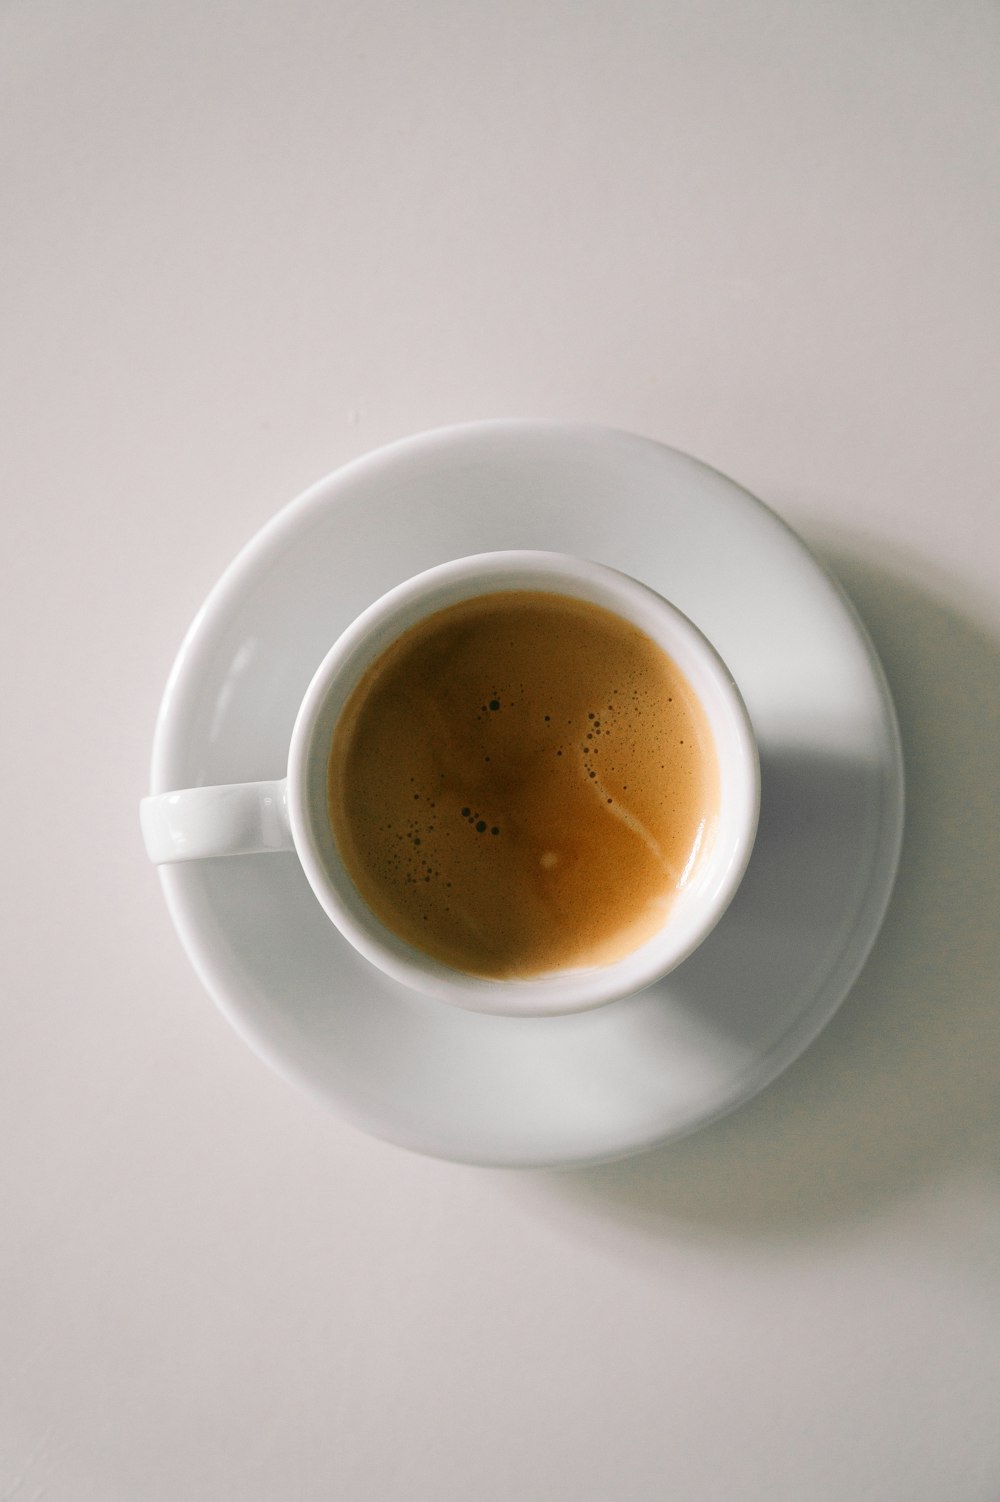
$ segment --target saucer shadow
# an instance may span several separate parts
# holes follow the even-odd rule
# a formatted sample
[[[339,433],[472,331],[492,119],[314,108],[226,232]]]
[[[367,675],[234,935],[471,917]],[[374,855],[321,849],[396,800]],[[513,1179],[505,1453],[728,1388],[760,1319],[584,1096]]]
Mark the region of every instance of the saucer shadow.
[[[863,972],[834,1018],[802,1057],[753,1101],[694,1135],[631,1159],[599,1167],[534,1174],[521,1188],[556,1212],[608,1217],[649,1237],[686,1227],[779,1238],[829,1221],[857,1219],[951,1168],[993,1174],[1000,1159],[1000,1007],[998,999],[1000,968],[1000,842],[996,812],[1000,645],[948,603],[897,572],[843,548],[821,546],[815,549],[854,603],[882,660],[899,716],[907,779],[906,825],[899,874],[883,928]]]

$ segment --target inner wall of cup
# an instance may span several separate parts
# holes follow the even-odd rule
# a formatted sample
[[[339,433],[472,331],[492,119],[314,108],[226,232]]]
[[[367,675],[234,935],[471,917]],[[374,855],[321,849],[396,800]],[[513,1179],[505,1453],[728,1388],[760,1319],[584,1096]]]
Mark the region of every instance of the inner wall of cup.
[[[685,668],[707,717],[714,744],[719,774],[719,798],[717,807],[705,831],[701,846],[674,904],[668,923],[681,939],[681,929],[688,929],[693,939],[703,927],[705,909],[713,907],[732,882],[734,871],[741,870],[755,835],[758,794],[755,751],[742,715],[735,710],[730,692],[717,675],[696,675]],[[679,652],[672,653],[679,666],[685,667]]]
[[[706,912],[725,879],[725,864],[714,858],[716,842],[729,840],[740,822],[748,794],[739,750],[741,729],[728,690],[727,672],[705,643],[692,636],[690,625],[651,591],[622,575],[622,593],[616,588],[617,576],[581,578],[535,567],[508,567],[501,572],[440,580],[418,594],[403,597],[395,609],[374,607],[368,625],[363,617],[342,640],[343,650],[335,653],[300,761],[302,798],[312,853],[325,875],[324,890],[316,890],[327,909],[357,946],[378,964],[387,960],[407,971],[418,970],[440,986],[495,990],[497,986],[541,993],[565,983],[566,971],[519,982],[488,981],[451,970],[409,945],[381,923],[358,893],[335,844],[328,814],[328,762],[334,730],[344,704],[364,672],[399,635],[429,615],[468,598],[521,589],[564,594],[602,606],[631,621],[662,646],[689,679],[704,708],[714,738],[720,773],[720,802],[713,829],[707,830],[703,848],[660,933],[615,965],[573,974],[577,978],[648,965],[651,958],[676,947],[680,955],[697,942]]]

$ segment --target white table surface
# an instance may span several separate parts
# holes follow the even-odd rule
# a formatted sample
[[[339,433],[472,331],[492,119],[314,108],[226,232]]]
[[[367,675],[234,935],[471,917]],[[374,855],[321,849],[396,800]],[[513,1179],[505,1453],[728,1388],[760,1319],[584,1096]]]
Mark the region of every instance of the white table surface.
[[[1000,10],[987,0],[773,0],[769,3],[269,0],[8,0],[0,9],[0,352],[3,537],[3,1046],[0,1052],[0,1499],[4,1502],[269,1502],[276,1497],[361,1502],[993,1502],[1000,1494],[1000,1253],[996,776],[1000,536]],[[290,1088],[252,1056],[204,995],[177,943],[136,828],[157,703],[181,633],[220,571],[248,536],[310,481],[381,442],[440,424],[499,414],[593,419],[662,438],[732,474],[778,509],[831,562],[858,604],[888,668],[905,740],[911,801],[901,877],[882,937],[859,983],[821,1039],[755,1103],[686,1141],[614,1167],[558,1174],[481,1171],[419,1158],[363,1137]]]

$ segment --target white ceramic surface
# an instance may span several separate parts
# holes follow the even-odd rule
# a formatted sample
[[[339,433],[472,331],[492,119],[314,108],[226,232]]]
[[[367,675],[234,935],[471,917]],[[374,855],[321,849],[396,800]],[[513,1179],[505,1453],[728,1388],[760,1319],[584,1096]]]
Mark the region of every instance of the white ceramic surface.
[[[414,994],[372,970],[325,920],[294,856],[245,857],[162,868],[163,887],[180,937],[207,987],[242,1034],[271,1063],[372,1134],[432,1155],[486,1165],[578,1164],[618,1156],[691,1130],[751,1097],[805,1047],[842,1000],[875,937],[893,882],[902,828],[902,767],[893,710],[871,645],[843,596],[784,523],[735,484],[688,457],[638,437],[580,424],[497,422],[421,435],[345,467],[289,506],[244,550],[206,601],[181,650],[165,695],[154,750],[151,790],[267,778],[281,765],[299,702],[322,651],[367,603],[406,577],[453,556],[520,546],[593,556],[642,580],[678,605],[716,645],[741,685],[757,735],[762,767],[762,819],[749,870],[729,912],[701,949],[667,979],[595,1013],[547,1019],[474,1016]]]
[[[319,904],[355,949],[391,979],[443,1001],[498,1015],[542,1017],[581,1011],[627,996],[669,973],[698,947],[724,914],[746,870],[758,822],[760,788],[758,751],[745,705],[726,663],[692,622],[661,596],[632,578],[595,562],[552,551],[507,549],[444,562],[395,586],[348,625],[316,670],[296,716],[290,740],[287,779],[175,790],[144,798],[139,811],[148,856],[159,865],[190,859],[295,851]],[[363,675],[394,639],[426,617],[457,602],[511,589],[555,592],[593,603],[630,621],[671,656],[700,700],[715,748],[720,794],[710,818],[704,819],[664,920],[655,934],[614,962],[512,980],[497,980],[465,974],[416,949],[380,922],[355,886],[330,831],[327,778],[329,749],[340,713]],[[433,438],[442,464],[450,441],[465,449],[466,434],[460,429]]]

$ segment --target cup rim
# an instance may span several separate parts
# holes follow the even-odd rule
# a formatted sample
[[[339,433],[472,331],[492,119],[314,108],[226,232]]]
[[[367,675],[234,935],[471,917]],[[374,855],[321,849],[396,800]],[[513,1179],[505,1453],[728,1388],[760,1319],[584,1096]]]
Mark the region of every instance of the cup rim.
[[[370,962],[399,983],[469,1010],[519,1016],[551,1016],[591,1009],[644,988],[673,970],[703,942],[730,904],[746,870],[756,834],[760,802],[759,754],[747,708],[728,668],[707,638],[684,613],[642,582],[605,564],[553,551],[501,550],[450,560],[411,577],[375,600],[345,629],[318,666],[300,706],[291,737],[288,766],[288,811],[295,848],[314,894],[341,934]],[[696,661],[701,678],[693,685],[703,703],[709,689],[727,716],[727,744],[716,749],[731,762],[725,790],[732,808],[729,838],[716,859],[710,895],[682,928],[668,917],[656,934],[628,954],[606,964],[515,979],[477,977],[458,970],[414,948],[380,921],[359,893],[336,851],[327,821],[316,817],[317,776],[321,776],[324,810],[329,741],[339,708],[367,667],[401,632],[451,603],[509,589],[528,588],[567,595],[600,604],[642,629],[676,660],[682,643],[684,672]],[[332,713],[327,734],[318,734]]]

